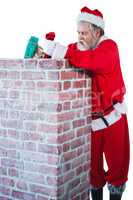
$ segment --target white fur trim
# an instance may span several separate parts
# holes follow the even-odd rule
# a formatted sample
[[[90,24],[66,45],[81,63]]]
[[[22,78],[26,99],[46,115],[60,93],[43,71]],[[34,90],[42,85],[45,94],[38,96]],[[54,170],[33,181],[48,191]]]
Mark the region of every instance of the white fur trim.
[[[122,103],[118,103],[114,105],[114,110],[107,115],[104,116],[104,117],[108,123],[109,125],[109,126],[113,124],[118,121],[121,117],[121,114],[125,114],[127,109],[126,110],[126,106],[124,102]],[[95,131],[100,130],[106,128],[107,128],[107,127],[101,118],[97,118],[99,119],[92,120],[92,130]]]
[[[119,113],[124,114],[127,112],[127,107],[125,102],[121,102],[123,103],[118,103],[114,105],[115,111],[116,109]]]
[[[101,36],[96,46],[97,46],[103,41],[108,39],[108,37],[104,35],[102,36]]]
[[[60,59],[64,58],[68,48],[58,43],[57,43],[52,55],[52,59]]]
[[[45,40],[44,43],[44,47],[43,48],[44,52],[50,56],[52,56],[54,50],[56,46],[56,42],[49,40]]]
[[[96,25],[99,27],[101,27],[104,31],[105,24],[103,19],[101,19],[103,18],[92,14],[91,14],[83,12],[79,14],[77,19],[78,23],[80,21],[86,21]]]

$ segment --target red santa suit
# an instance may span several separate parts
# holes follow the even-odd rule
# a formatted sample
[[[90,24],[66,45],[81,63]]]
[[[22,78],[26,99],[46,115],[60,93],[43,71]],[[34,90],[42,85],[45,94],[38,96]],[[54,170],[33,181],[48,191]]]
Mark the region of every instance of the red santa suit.
[[[78,50],[76,44],[70,44],[67,51],[66,56],[71,64],[76,67],[81,68],[88,70],[92,72],[92,127],[91,150],[91,183],[93,187],[99,188],[105,185],[107,181],[109,186],[120,186],[124,184],[127,180],[129,164],[129,140],[128,127],[126,115],[126,111],[124,102],[125,87],[120,66],[119,55],[117,45],[113,40],[102,37],[99,42],[95,49],[82,51]],[[106,172],[104,171],[103,160],[103,153],[105,154],[106,162],[107,160],[108,169]]]
[[[91,170],[90,174],[91,178],[91,183],[92,187],[97,188],[103,187],[107,181],[109,189],[113,191],[117,188],[119,189],[115,193],[122,193],[123,187],[124,189],[124,184],[127,180],[128,176],[129,160],[129,140],[128,127],[126,115],[126,110],[124,102],[124,95],[126,91],[123,79],[121,70],[118,50],[117,45],[113,40],[105,38],[106,37],[102,36],[94,50],[86,50],[82,51],[77,48],[77,43],[70,44],[66,49],[62,45],[58,44],[54,50],[52,58],[67,58],[73,66],[78,68],[82,68],[91,72],[92,76],[92,117],[91,152]],[[103,153],[104,153],[108,167],[108,169],[105,173],[103,162]]]

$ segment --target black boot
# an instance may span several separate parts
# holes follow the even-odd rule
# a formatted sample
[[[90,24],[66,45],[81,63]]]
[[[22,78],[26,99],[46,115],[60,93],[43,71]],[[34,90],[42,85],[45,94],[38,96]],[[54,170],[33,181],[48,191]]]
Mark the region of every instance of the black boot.
[[[103,188],[99,188],[101,189],[91,189],[91,194],[92,200],[103,200]]]
[[[122,195],[115,194],[111,194],[110,192],[110,200],[121,200]]]

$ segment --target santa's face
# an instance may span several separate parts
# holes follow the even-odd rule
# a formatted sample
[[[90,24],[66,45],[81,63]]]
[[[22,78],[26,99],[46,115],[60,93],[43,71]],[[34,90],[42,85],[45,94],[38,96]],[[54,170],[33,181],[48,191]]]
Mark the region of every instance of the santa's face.
[[[78,47],[80,50],[84,50],[93,49],[96,45],[96,44],[98,41],[99,36],[96,31],[95,33],[92,28],[90,23],[86,22],[80,22],[82,23],[78,23],[77,29],[78,35],[78,44],[77,42]]]

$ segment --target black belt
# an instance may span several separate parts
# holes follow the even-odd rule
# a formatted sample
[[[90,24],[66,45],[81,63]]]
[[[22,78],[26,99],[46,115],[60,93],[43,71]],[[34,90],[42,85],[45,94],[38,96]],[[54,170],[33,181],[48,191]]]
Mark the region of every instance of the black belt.
[[[105,119],[104,114],[106,112],[112,109],[113,108],[113,104],[114,105],[119,102],[113,102],[112,105],[105,109],[104,112],[92,112],[92,116],[96,116],[102,119],[105,125],[108,127],[109,125],[108,121]]]
[[[108,121],[105,119],[103,112],[93,112],[92,115],[95,116],[96,116],[102,119],[105,125],[108,127],[109,125]]]

